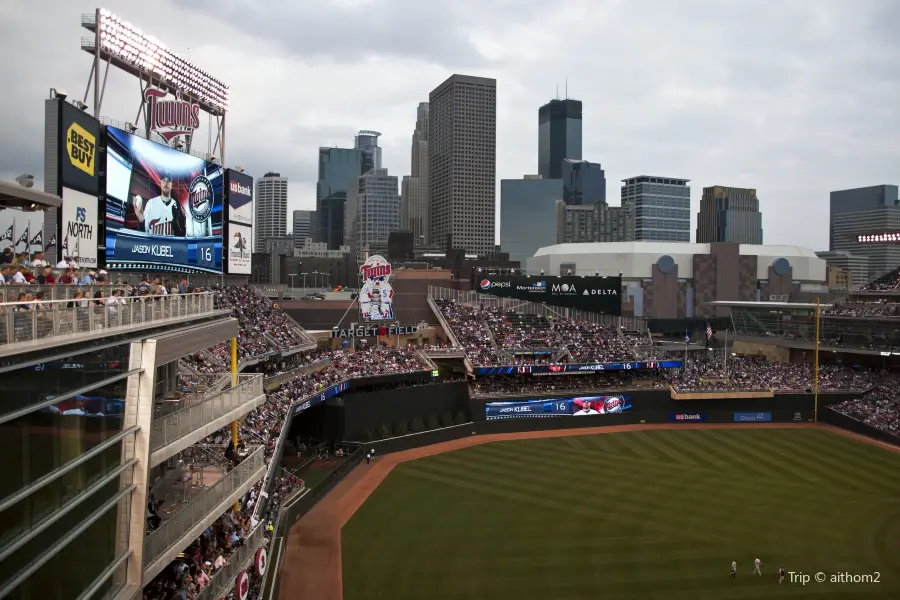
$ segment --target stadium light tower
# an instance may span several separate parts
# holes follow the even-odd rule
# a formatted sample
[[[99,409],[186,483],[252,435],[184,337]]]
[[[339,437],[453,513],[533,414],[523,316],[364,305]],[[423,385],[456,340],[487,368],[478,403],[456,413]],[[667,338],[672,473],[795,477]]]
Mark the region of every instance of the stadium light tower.
[[[105,9],[98,9],[93,12],[81,15],[81,26],[94,35],[81,38],[81,49],[93,56],[92,67],[81,104],[86,104],[93,84],[93,111],[95,118],[100,118],[109,71],[111,65],[139,79],[141,95],[137,116],[132,122],[138,123],[143,112],[149,134],[151,115],[151,100],[157,100],[160,95],[172,95],[181,102],[199,106],[200,110],[215,118],[216,140],[209,152],[225,160],[225,118],[229,102],[229,86],[168,48],[158,40],[127,21]],[[146,98],[149,90],[154,98]]]

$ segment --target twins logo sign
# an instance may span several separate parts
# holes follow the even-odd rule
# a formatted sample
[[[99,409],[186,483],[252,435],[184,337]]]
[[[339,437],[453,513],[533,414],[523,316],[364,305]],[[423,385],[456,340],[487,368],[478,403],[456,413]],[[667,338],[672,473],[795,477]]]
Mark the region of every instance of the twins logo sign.
[[[393,298],[394,292],[389,280],[392,274],[392,268],[390,263],[380,255],[374,255],[369,257],[360,268],[360,272],[362,279],[362,284],[359,296],[360,309],[362,314],[362,318],[371,321],[385,321],[394,319],[393,306]]]

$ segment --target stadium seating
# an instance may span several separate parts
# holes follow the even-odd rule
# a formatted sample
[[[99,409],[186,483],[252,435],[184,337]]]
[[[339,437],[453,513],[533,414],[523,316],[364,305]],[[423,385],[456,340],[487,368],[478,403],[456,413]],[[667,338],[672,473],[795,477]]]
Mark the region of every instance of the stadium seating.
[[[863,287],[860,291],[870,291],[874,292],[887,291],[897,291],[900,286],[900,267],[899,267],[876,279]]]
[[[635,347],[643,340],[632,334],[627,334],[603,325],[573,320],[560,317],[551,319],[492,308],[486,308],[444,300],[435,300],[436,304],[472,363],[477,366],[488,366],[521,362],[536,363],[552,359],[556,362],[615,362],[636,360]],[[516,351],[533,351],[539,349],[550,349],[554,352],[542,359],[529,355],[525,360],[513,358]]]

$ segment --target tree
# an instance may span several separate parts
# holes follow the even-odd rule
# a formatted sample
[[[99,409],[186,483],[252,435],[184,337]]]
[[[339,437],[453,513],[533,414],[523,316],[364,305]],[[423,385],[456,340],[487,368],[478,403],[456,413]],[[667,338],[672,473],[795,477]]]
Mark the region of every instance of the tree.
[[[449,427],[454,424],[453,417],[451,411],[445,411],[441,416],[441,423],[442,427]]]
[[[408,434],[408,428],[407,423],[404,419],[395,424],[394,431],[394,435],[399,437]]]
[[[417,417],[411,421],[410,428],[411,433],[418,433],[424,431],[425,426],[421,418]]]
[[[377,439],[382,440],[387,439],[391,437],[391,433],[389,429],[386,424],[381,424],[378,429],[376,434]]]
[[[456,425],[460,425],[464,424],[468,422],[468,418],[466,416],[462,411],[458,411],[455,416],[454,420]]]
[[[430,430],[440,428],[440,423],[438,417],[433,414],[427,417],[426,424],[426,429]]]
[[[358,435],[360,441],[366,442],[370,442],[374,440],[373,432],[372,432],[371,428],[366,427],[366,428],[361,429]]]

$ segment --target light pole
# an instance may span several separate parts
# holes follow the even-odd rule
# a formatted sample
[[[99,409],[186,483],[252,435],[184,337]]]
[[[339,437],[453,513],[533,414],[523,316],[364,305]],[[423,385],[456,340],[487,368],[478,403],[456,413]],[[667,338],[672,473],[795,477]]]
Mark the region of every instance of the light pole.
[[[304,272],[301,272],[300,274],[302,278],[303,286],[303,296],[306,296],[306,277],[308,273]]]
[[[312,273],[314,281],[314,288],[318,290],[318,278],[319,272],[317,271],[313,271]]]
[[[291,286],[291,298],[295,297],[294,296],[294,288],[295,290],[294,282],[294,278],[298,275],[294,273],[290,273],[289,276],[291,283],[290,288]]]

